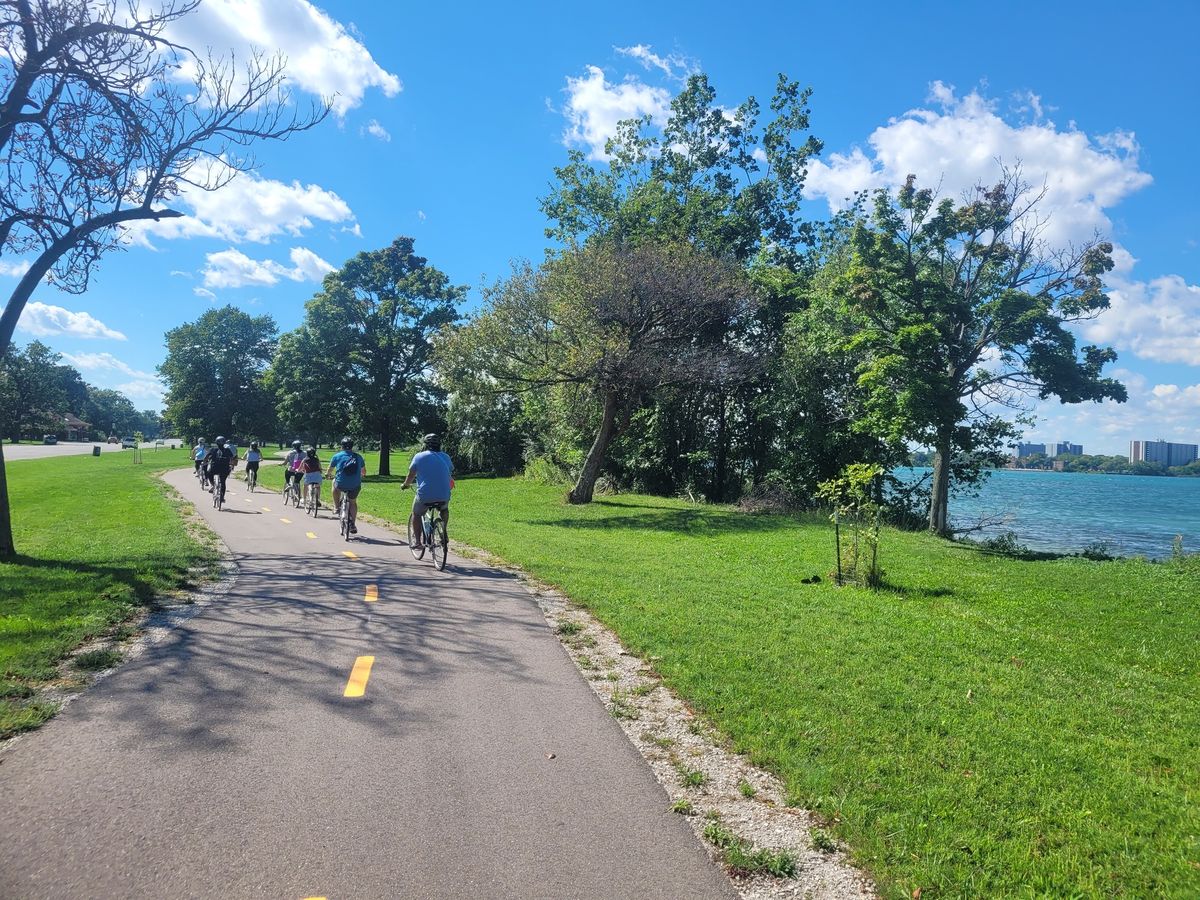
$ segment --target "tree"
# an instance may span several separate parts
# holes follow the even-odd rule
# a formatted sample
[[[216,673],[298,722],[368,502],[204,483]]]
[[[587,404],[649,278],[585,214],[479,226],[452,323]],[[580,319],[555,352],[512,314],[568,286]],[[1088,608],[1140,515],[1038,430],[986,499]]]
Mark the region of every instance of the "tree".
[[[928,522],[931,532],[949,535],[948,500],[951,481],[978,481],[986,464],[999,464],[1007,455],[1002,449],[1019,433],[997,410],[1023,410],[1031,397],[1057,396],[1063,403],[1126,399],[1125,387],[1101,372],[1117,355],[1110,349],[1087,345],[1079,350],[1070,326],[1099,314],[1110,305],[1101,278],[1112,267],[1111,244],[1094,239],[1078,247],[1052,248],[1042,239],[1046,220],[1039,214],[1044,192],[1031,191],[1015,171],[1006,170],[996,186],[977,188],[960,206],[917,187],[912,175],[895,196],[884,190],[876,192],[872,214],[861,219],[851,237],[852,260],[834,291],[859,328],[848,346],[866,355],[856,378],[866,397],[867,413],[860,426],[887,441],[906,440],[935,449]]]
[[[285,60],[255,54],[239,69],[232,60],[201,56],[169,38],[170,26],[196,9],[201,0],[165,0],[144,11],[137,0],[5,0],[0,5],[0,183],[0,255],[32,255],[30,268],[19,280],[0,315],[0,357],[8,350],[16,324],[36,287],[45,280],[70,293],[83,293],[99,257],[121,245],[121,228],[133,222],[182,216],[167,204],[186,186],[212,191],[255,164],[246,149],[259,139],[284,139],[321,121],[331,108],[327,102],[298,110],[284,86]],[[14,555],[3,459],[0,452],[0,559]]]
[[[451,285],[447,276],[414,253],[412,237],[398,237],[388,247],[358,254],[337,271],[326,276],[322,289],[307,303],[304,324],[281,343],[282,357],[277,358],[271,374],[278,395],[299,397],[300,407],[282,407],[288,418],[299,427],[306,410],[320,429],[341,418],[331,410],[348,411],[350,431],[380,437],[379,475],[390,475],[390,451],[397,437],[412,438],[417,426],[428,426],[440,396],[429,371],[433,334],[461,318],[457,308],[465,294],[465,288]],[[324,385],[304,384],[315,367]]]
[[[566,166],[556,169],[553,189],[541,205],[551,224],[546,233],[569,247],[601,237],[633,246],[641,242],[688,242],[715,256],[793,268],[803,265],[801,250],[813,237],[813,227],[802,219],[800,207],[808,162],[822,147],[809,133],[809,91],[780,74],[765,122],[758,100],[751,96],[731,111],[721,106],[706,75],[697,72],[672,101],[669,118],[658,132],[648,117],[622,122],[607,146],[607,161],[597,165],[573,150]],[[658,391],[653,408],[641,412],[643,441],[630,434],[619,449],[643,487],[669,493],[700,482],[708,496],[720,500],[747,475],[758,481],[766,474],[770,449],[778,444],[778,435],[761,399],[773,389],[766,372],[737,386],[696,384]],[[726,335],[730,346],[753,344],[763,360],[775,356],[793,295],[773,293],[767,283],[760,285],[757,314],[737,323],[742,332]]]
[[[348,431],[350,426],[352,399],[347,388],[349,376],[349,361],[329,352],[309,326],[303,325],[295,330],[282,335],[264,381],[274,401],[279,425],[282,432],[315,445],[332,440]]]
[[[40,437],[44,433],[56,433],[61,429],[63,415],[67,410],[67,396],[64,390],[59,362],[62,357],[40,341],[33,341],[21,352],[11,347],[0,359],[0,431],[15,442],[25,435]]]
[[[536,270],[527,265],[489,293],[484,310],[466,326],[447,336],[439,350],[440,365],[456,392],[492,391],[512,393],[550,385],[582,386],[601,407],[594,435],[569,498],[572,503],[588,503],[621,417],[643,407],[654,391],[671,385],[732,384],[745,379],[755,366],[753,354],[727,345],[723,337],[732,326],[755,310],[752,288],[735,262],[710,256],[688,244],[642,244],[633,248],[596,240],[585,247],[564,253]]]
[[[227,304],[220,308],[208,310],[195,321],[172,329],[164,336],[168,356],[157,369],[167,386],[163,415],[180,435],[190,440],[200,436],[221,434],[246,439],[274,433],[275,414],[271,396],[264,382],[264,372],[275,351],[277,328],[271,315],[253,317]]]

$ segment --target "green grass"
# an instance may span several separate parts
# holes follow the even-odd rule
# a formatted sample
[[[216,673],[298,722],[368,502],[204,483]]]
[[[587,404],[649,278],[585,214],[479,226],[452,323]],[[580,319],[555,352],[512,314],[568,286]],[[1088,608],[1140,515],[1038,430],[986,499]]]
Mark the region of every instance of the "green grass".
[[[780,878],[793,878],[796,873],[796,862],[793,856],[785,851],[773,851],[763,848],[756,849],[748,842],[738,836],[722,823],[719,818],[713,818],[703,829],[704,837],[720,850],[722,860],[734,873],[748,875],[764,873]]]
[[[921,535],[885,531],[881,547],[886,589],[837,588],[825,577],[833,564],[833,534],[824,520],[749,515],[667,499],[623,494],[576,508],[562,502],[563,490],[520,479],[460,479],[450,526],[452,536],[513,562],[590,609],[675,690],[753,760],[783,777],[792,802],[815,809],[890,897],[1004,896],[1196,897],[1200,887],[1200,570],[1135,560],[1096,562],[1075,558],[1031,562],[997,557]],[[369,480],[360,500],[363,511],[402,523],[411,502],[394,478]],[[816,573],[825,580],[808,586],[800,581]]]
[[[187,464],[186,451],[142,452],[143,463],[135,466],[132,454],[105,454],[99,457],[71,456],[8,462],[7,470],[16,546],[20,555],[15,562],[0,563],[0,738],[35,727],[53,714],[54,706],[33,700],[35,688],[55,678],[57,662],[84,641],[115,630],[145,607],[157,594],[185,585],[191,568],[213,562],[216,553],[190,536],[163,484],[154,476],[160,470]],[[80,657],[82,668],[103,668],[113,660],[102,651],[93,658]]]

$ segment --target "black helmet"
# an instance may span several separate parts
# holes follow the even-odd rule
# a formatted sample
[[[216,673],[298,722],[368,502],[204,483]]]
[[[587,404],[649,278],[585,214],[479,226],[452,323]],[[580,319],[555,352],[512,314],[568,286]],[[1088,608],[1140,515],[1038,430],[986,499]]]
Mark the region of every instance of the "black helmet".
[[[291,443],[292,447],[298,450],[302,448],[302,443],[298,438]]]
[[[257,441],[252,441],[250,445],[251,449],[258,449],[258,445],[259,446]]]
[[[423,438],[423,444],[426,449],[431,450],[441,450],[441,436],[431,433],[425,435]]]
[[[223,436],[218,436],[214,442],[219,446],[224,446],[227,439]]]
[[[311,457],[315,457],[317,453],[317,449],[311,445],[305,452],[307,456]]]
[[[348,450],[352,448],[354,443],[352,439],[348,436],[342,438],[340,444],[342,448]]]

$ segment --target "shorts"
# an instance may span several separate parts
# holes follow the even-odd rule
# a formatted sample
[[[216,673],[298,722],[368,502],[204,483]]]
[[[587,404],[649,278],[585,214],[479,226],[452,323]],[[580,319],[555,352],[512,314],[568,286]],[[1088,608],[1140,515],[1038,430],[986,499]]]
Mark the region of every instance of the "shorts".
[[[245,463],[246,471],[249,472],[257,472],[259,468],[260,462],[258,461],[248,461]]]
[[[413,504],[413,515],[419,517],[423,516],[430,507],[444,507],[448,509],[449,504],[449,500],[425,501],[415,496]]]
[[[307,485],[312,484],[320,484],[323,479],[323,474],[320,472],[315,472],[313,473],[303,473],[303,483]]]
[[[361,490],[361,486],[353,488],[345,488],[338,485],[335,480],[334,488],[342,495],[350,500],[356,500]]]

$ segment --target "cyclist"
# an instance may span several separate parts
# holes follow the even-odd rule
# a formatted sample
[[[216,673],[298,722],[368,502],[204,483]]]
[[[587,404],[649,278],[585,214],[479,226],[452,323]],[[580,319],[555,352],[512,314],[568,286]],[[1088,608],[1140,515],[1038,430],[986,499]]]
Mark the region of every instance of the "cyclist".
[[[252,441],[245,457],[247,479],[248,483],[252,479],[257,482],[259,466],[262,460],[263,456],[257,441]]]
[[[223,503],[226,491],[226,482],[237,461],[236,457],[226,444],[226,438],[219,435],[216,439],[216,448],[206,455],[208,469],[211,477],[216,483],[215,487],[219,487],[219,495]],[[212,492],[213,486],[208,490]]]
[[[365,471],[365,459],[353,450],[353,440],[347,436],[341,440],[341,451],[332,457],[325,477],[334,479],[333,497],[338,517],[341,517],[341,505],[344,501],[349,504],[348,516],[350,533],[356,533],[357,498],[361,489],[361,481]]]
[[[421,520],[430,504],[439,502],[443,504],[440,513],[443,525],[448,528],[449,506],[453,465],[449,456],[441,450],[441,437],[435,434],[426,434],[423,439],[423,450],[413,457],[406,480],[401,489],[406,489],[416,482],[417,488],[413,504],[411,521],[415,544],[413,549],[420,549],[423,541],[423,529]]]
[[[194,471],[199,473],[205,457],[208,451],[205,438],[200,437],[190,456],[194,462]]]
[[[285,480],[285,491],[289,481],[296,482],[297,495],[301,495],[301,474],[299,470],[299,466],[305,456],[301,441],[297,439],[291,443],[292,450],[287,454],[284,462]]]
[[[299,470],[302,476],[305,492],[311,490],[315,492],[316,508],[320,510],[320,491],[323,478],[320,461],[315,447],[311,446],[305,451],[305,457],[300,461]]]

